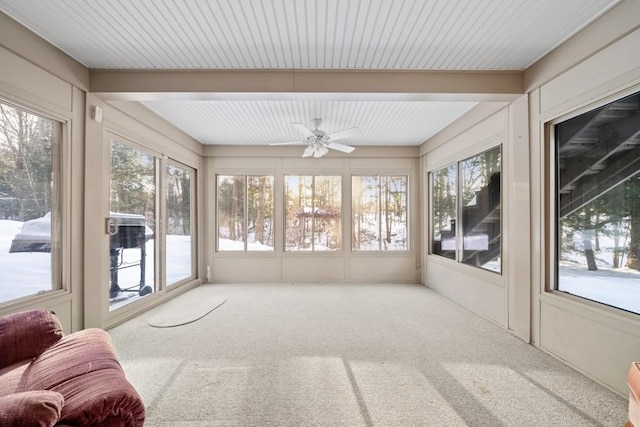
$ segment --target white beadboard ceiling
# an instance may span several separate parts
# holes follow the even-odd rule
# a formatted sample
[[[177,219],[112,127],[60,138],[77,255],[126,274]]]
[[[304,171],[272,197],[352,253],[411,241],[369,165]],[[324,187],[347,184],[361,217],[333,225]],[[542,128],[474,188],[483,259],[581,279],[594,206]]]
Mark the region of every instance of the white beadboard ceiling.
[[[353,127],[359,127],[360,134],[341,141],[353,146],[366,145],[378,146],[387,145],[419,145],[440,130],[443,123],[451,123],[476,103],[464,102],[406,102],[384,101],[273,101],[256,100],[252,101],[225,100],[217,101],[146,101],[147,106],[185,131],[191,128],[191,123],[196,120],[202,124],[190,132],[194,138],[207,144],[222,145],[261,145],[267,143],[304,141],[304,136],[292,127],[290,123],[302,123],[312,129],[311,118],[322,118],[321,130],[331,133]],[[427,119],[435,116],[439,117],[437,121]],[[239,130],[239,123],[244,127]]]
[[[619,0],[488,0],[466,1],[436,0],[149,0],[0,0],[0,10],[89,68],[113,70],[221,70],[250,69],[303,70],[438,70],[442,71],[523,70],[617,4]],[[351,127],[361,128],[361,135],[343,140],[350,145],[419,145],[474,106],[476,102],[455,102],[343,99],[317,99],[310,94],[306,99],[300,95],[295,100],[267,99],[162,100],[144,101],[145,105],[204,144],[223,144],[255,145],[302,139],[289,123],[301,122],[310,126],[314,117],[323,119],[322,129],[329,133]]]

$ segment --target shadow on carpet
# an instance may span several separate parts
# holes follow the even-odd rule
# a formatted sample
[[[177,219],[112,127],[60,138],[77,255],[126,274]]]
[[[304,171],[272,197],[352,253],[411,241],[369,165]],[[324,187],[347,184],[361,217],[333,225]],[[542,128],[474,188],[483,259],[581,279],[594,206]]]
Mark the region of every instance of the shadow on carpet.
[[[166,303],[166,308],[148,320],[148,324],[153,327],[160,328],[169,328],[189,324],[201,319],[224,304],[228,299],[216,296],[214,289],[210,286],[202,285],[189,291]]]

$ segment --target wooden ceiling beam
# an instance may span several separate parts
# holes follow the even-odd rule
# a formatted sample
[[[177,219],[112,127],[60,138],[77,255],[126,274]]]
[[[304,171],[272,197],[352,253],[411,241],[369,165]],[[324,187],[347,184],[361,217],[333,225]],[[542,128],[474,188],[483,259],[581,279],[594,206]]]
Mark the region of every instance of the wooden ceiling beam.
[[[256,99],[257,94],[265,99],[294,99],[301,96],[326,96],[358,99],[416,101],[511,101],[524,94],[524,74],[520,71],[432,71],[380,70],[90,70],[90,92],[97,94],[106,100],[134,100],[139,101],[177,99]]]

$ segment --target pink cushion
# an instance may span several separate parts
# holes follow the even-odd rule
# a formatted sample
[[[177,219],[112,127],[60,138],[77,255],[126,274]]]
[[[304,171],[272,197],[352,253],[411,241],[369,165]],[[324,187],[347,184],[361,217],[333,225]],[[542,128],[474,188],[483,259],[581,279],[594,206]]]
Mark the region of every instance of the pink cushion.
[[[20,383],[23,373],[26,369],[31,361],[31,359],[28,359],[0,369],[0,396],[2,396],[23,391],[28,391],[23,388],[20,388]]]
[[[10,426],[31,427],[51,427],[59,421],[64,401],[63,396],[59,393],[51,391],[39,390],[12,394],[0,397],[0,425],[10,427]]]
[[[139,394],[128,381],[117,359],[110,336],[101,329],[91,328],[67,335],[44,352],[29,365],[22,375],[21,385],[27,389],[44,389],[56,391],[65,396],[65,402],[59,423],[77,426],[96,425],[112,425],[143,426],[145,410]]]
[[[46,310],[30,310],[0,317],[0,369],[23,360],[34,358],[63,337],[62,327],[57,317],[53,314]]]

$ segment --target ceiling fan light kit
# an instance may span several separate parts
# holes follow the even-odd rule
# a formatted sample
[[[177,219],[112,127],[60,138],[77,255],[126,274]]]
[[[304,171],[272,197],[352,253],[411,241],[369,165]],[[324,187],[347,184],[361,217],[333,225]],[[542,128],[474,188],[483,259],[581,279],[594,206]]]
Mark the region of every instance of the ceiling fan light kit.
[[[301,157],[311,157],[318,158],[322,157],[328,153],[330,148],[331,149],[346,153],[350,153],[354,151],[355,147],[350,146],[343,144],[334,142],[334,141],[352,136],[360,132],[358,128],[351,128],[336,132],[331,134],[327,134],[323,131],[318,129],[322,122],[321,119],[316,118],[312,120],[314,130],[311,130],[301,123],[292,123],[292,126],[301,132],[305,137],[307,141],[277,143],[273,143],[269,145],[307,145]]]

